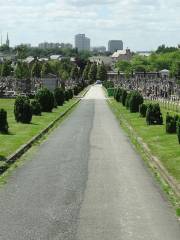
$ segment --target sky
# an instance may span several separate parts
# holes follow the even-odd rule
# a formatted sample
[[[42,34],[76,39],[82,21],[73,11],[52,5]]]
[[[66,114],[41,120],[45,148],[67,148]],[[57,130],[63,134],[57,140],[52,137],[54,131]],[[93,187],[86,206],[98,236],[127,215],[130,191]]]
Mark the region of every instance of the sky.
[[[123,40],[125,49],[127,47],[133,50],[155,50],[160,44],[165,44],[169,46],[177,46],[180,42],[180,0],[0,0],[0,32],[3,36],[4,42],[8,31],[11,46],[23,43],[31,43],[34,47],[40,42],[48,41],[49,42],[69,42],[74,44],[74,35],[80,33],[85,33],[91,40],[91,46],[107,46],[108,40],[115,39]]]

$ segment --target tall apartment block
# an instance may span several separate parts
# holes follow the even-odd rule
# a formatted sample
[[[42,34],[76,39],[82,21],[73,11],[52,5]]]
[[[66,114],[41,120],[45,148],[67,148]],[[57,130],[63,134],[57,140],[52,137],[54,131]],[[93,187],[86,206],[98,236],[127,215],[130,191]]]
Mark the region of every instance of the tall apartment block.
[[[123,50],[123,41],[121,40],[110,40],[108,43],[108,51],[114,53],[112,52],[116,52],[118,50]]]
[[[90,51],[90,39],[85,36],[85,34],[79,34],[75,35],[75,47],[80,51],[81,51],[85,50]]]

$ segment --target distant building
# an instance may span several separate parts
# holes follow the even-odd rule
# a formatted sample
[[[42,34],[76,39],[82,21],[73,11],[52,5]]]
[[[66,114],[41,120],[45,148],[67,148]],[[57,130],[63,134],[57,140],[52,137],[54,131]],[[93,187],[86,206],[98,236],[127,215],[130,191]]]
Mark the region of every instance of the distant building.
[[[8,33],[7,33],[6,46],[9,47],[10,45],[10,43]]]
[[[75,47],[80,51],[81,51],[85,50],[90,51],[90,39],[85,36],[85,34],[79,34],[75,35]]]
[[[125,50],[119,50],[113,53],[112,57],[111,55],[113,62],[115,62],[119,60],[126,61],[130,61],[133,55],[133,53],[129,50],[131,49],[127,49]]]
[[[93,56],[89,58],[89,61],[93,63],[96,62],[94,63],[101,64],[103,63],[107,66],[111,66],[113,63],[113,61],[111,57],[105,56]]]
[[[92,47],[92,51],[102,53],[106,52],[106,47],[104,46],[98,46],[96,47]]]
[[[72,49],[73,47],[73,45],[69,43],[60,43],[60,48],[65,48]]]
[[[51,43],[45,42],[43,43],[39,43],[38,47],[44,49],[48,49],[59,48],[60,47],[60,43]]]
[[[123,50],[123,41],[121,40],[110,40],[108,43],[108,51],[113,53],[114,52],[118,50]]]
[[[151,55],[152,53],[152,51],[138,51],[136,52],[139,56],[143,56],[147,57]]]

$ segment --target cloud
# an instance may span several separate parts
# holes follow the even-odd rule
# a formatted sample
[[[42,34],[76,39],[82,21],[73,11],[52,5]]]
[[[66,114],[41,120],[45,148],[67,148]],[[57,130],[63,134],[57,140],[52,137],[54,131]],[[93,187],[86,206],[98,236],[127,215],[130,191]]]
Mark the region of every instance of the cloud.
[[[173,0],[169,1],[163,0],[80,0],[20,0],[0,0],[0,29],[4,34],[8,31],[12,37],[12,42],[16,44],[23,41],[35,44],[41,41],[62,41],[73,42],[73,37],[76,33],[83,32],[87,34],[92,40],[92,44],[98,45],[106,45],[109,38],[117,38],[124,40],[125,44],[133,48],[140,49],[152,48],[159,44],[163,41],[168,44],[178,44],[180,37],[180,28],[179,24],[180,20],[180,4],[179,0]]]

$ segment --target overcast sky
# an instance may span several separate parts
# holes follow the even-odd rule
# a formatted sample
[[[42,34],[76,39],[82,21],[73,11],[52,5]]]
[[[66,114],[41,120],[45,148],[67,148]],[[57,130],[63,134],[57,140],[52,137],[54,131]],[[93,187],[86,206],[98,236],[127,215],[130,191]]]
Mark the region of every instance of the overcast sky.
[[[84,33],[91,38],[91,46],[103,45],[107,46],[108,39],[122,39],[124,43],[125,47],[129,47],[133,50],[148,50],[155,49],[162,43],[175,46],[180,43],[180,0],[0,0],[0,31],[3,35],[3,41],[7,32],[9,32],[10,41],[12,45],[23,43],[30,43],[35,46],[40,42],[46,41],[53,42],[67,42],[74,43],[74,35],[78,33]]]

